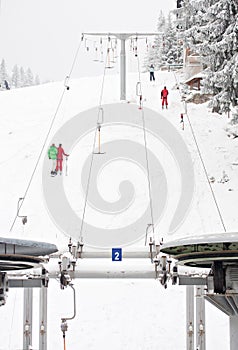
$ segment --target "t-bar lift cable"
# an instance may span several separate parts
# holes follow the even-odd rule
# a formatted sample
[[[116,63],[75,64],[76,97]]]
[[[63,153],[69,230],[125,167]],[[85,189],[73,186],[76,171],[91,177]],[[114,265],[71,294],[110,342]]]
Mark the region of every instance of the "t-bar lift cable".
[[[15,224],[16,220],[19,215],[19,212],[25,200],[30,187],[36,171],[40,160],[44,150],[55,121],[59,110],[63,100],[65,94],[65,90],[69,90],[68,84],[67,87],[65,82],[64,85],[63,91],[61,95],[55,112],[52,119],[48,130],[41,149],[39,154],[35,165],[29,181],[26,188],[24,195],[18,207],[17,213],[10,228],[10,232],[11,232]],[[83,39],[83,35],[82,34],[80,42],[76,51],[70,71],[66,78],[67,78],[67,83],[71,76],[76,63],[76,62]]]

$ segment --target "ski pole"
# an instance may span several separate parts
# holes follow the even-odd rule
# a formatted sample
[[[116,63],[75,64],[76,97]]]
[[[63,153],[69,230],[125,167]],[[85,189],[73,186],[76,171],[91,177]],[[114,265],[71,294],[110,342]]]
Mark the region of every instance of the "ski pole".
[[[68,173],[67,175],[68,169],[67,163],[68,157],[66,157],[66,158],[66,169],[65,174],[67,177]]]

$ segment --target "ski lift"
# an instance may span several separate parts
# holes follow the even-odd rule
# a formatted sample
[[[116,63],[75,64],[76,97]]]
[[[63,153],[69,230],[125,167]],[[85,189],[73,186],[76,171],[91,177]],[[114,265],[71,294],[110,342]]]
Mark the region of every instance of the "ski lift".
[[[107,64],[106,68],[113,68],[113,66],[111,64],[112,60],[111,62],[110,56],[110,52],[111,48],[109,46],[107,49]],[[108,44],[111,44],[111,39],[109,35],[108,40]]]
[[[98,59],[98,49],[99,48],[95,47],[95,57],[94,61],[96,62],[100,61]]]
[[[69,80],[69,76],[66,76],[64,83],[64,87],[65,86],[68,91],[70,88],[68,84]]]
[[[101,58],[100,56],[100,62],[103,63],[104,62],[103,53],[103,42],[101,37],[100,39],[100,54]]]
[[[138,55],[137,50],[137,42],[138,38],[136,36],[135,41],[135,48],[134,49],[135,53],[135,57],[139,56]]]
[[[66,349],[66,333],[68,330],[68,326],[67,321],[70,320],[74,319],[76,315],[76,296],[75,289],[72,284],[72,283],[67,284],[73,289],[74,308],[74,312],[72,317],[62,318],[61,319],[61,330],[63,334],[63,341],[64,349]]]
[[[141,86],[141,82],[137,82],[136,87],[136,95],[139,96],[139,109],[142,109],[142,93]]]
[[[148,233],[151,226],[153,229],[153,224],[151,223],[149,224],[147,224],[146,232],[145,239],[145,247],[147,244]]]
[[[113,68],[113,65],[111,65],[112,60],[111,62],[110,57],[110,48],[108,48],[107,51],[107,64],[106,68],[110,69]]]
[[[112,58],[111,62],[114,63],[115,63],[115,57],[114,50],[115,46],[113,46],[113,42],[111,40],[111,48],[110,48],[112,52]]]
[[[85,46],[87,53],[89,51],[89,47],[87,43],[87,39],[85,39]]]
[[[134,39],[130,38],[130,51],[133,51],[133,40]]]
[[[101,49],[101,57],[100,62],[103,63],[103,51]]]
[[[95,154],[104,154],[107,152],[101,152],[101,128],[104,121],[104,111],[102,107],[100,107],[99,110],[99,114],[97,126],[98,138],[98,152],[92,152]],[[100,117],[101,115],[101,119],[100,121]]]
[[[24,226],[27,222],[27,216],[23,215],[19,215],[20,207],[20,202],[24,200],[24,198],[19,198],[17,206],[17,217],[22,218],[22,222]]]
[[[114,42],[114,46],[115,58],[119,57],[118,56],[117,51],[117,37]]]
[[[146,49],[148,53],[149,47],[148,42],[148,38],[146,37],[145,41],[146,45]]]
[[[112,61],[110,62],[115,63],[116,62],[115,59],[114,48],[112,48]]]

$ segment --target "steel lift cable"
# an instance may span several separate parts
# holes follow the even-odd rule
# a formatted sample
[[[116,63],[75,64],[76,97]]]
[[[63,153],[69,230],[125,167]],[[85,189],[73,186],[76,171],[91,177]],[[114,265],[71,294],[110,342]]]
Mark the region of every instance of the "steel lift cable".
[[[138,69],[138,75],[137,92],[140,98],[140,107],[142,120],[143,130],[144,143],[147,173],[148,188],[149,194],[150,211],[151,219],[151,223],[147,225],[146,235],[146,239],[145,244],[146,244],[148,232],[148,227],[152,227],[153,236],[153,240],[155,240],[154,223],[153,207],[152,198],[151,182],[150,177],[150,172],[148,154],[147,140],[146,133],[146,128],[144,111],[143,107],[142,96],[141,77],[139,56],[137,51],[136,49],[136,54]]]
[[[30,187],[36,171],[38,167],[38,165],[44,150],[50,134],[57,116],[59,110],[63,100],[65,93],[66,90],[68,90],[68,84],[66,87],[66,80],[65,80],[62,94],[61,95],[55,112],[52,119],[48,130],[41,149],[39,154],[34,168],[27,186],[23,197],[18,207],[17,213],[10,228],[10,232],[11,232],[15,224],[16,220],[19,215],[19,212],[24,202]],[[66,78],[68,83],[68,81],[72,73],[75,66],[79,51],[83,40],[83,36],[82,36],[76,52],[73,61],[70,71],[67,77]]]
[[[195,133],[191,122],[188,114],[186,109],[186,115],[190,128],[192,134],[197,150],[202,166],[206,177],[207,182],[211,192],[218,214],[219,218],[220,218],[221,224],[225,233],[227,232],[226,228],[225,223],[222,216],[221,211],[218,204],[215,194],[210,181],[209,180],[208,172],[199,147]],[[177,78],[174,72],[173,72],[176,82],[177,86],[179,86]],[[179,87],[179,92],[182,99],[182,94],[180,89]]]
[[[104,89],[105,78],[106,74],[107,62],[107,58],[108,48],[110,40],[108,36],[106,55],[104,62],[104,66],[102,82],[100,95],[99,100],[98,112],[97,116],[96,125],[95,129],[93,142],[92,147],[91,157],[89,171],[86,189],[84,205],[83,210],[83,212],[81,224],[79,236],[79,242],[82,243],[83,241],[83,230],[85,218],[87,203],[89,190],[91,178],[93,163],[94,158],[95,154],[95,150],[97,138],[98,126],[100,124],[100,120],[102,111],[102,101]]]

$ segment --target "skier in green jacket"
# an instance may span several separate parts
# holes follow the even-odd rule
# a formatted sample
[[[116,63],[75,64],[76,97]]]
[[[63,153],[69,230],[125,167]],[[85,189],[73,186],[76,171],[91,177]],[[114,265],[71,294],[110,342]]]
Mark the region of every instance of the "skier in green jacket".
[[[58,150],[54,143],[50,146],[50,147],[48,151],[48,156],[50,160],[51,158],[52,162],[52,166],[51,175],[55,175],[57,174],[56,169],[56,165]]]

